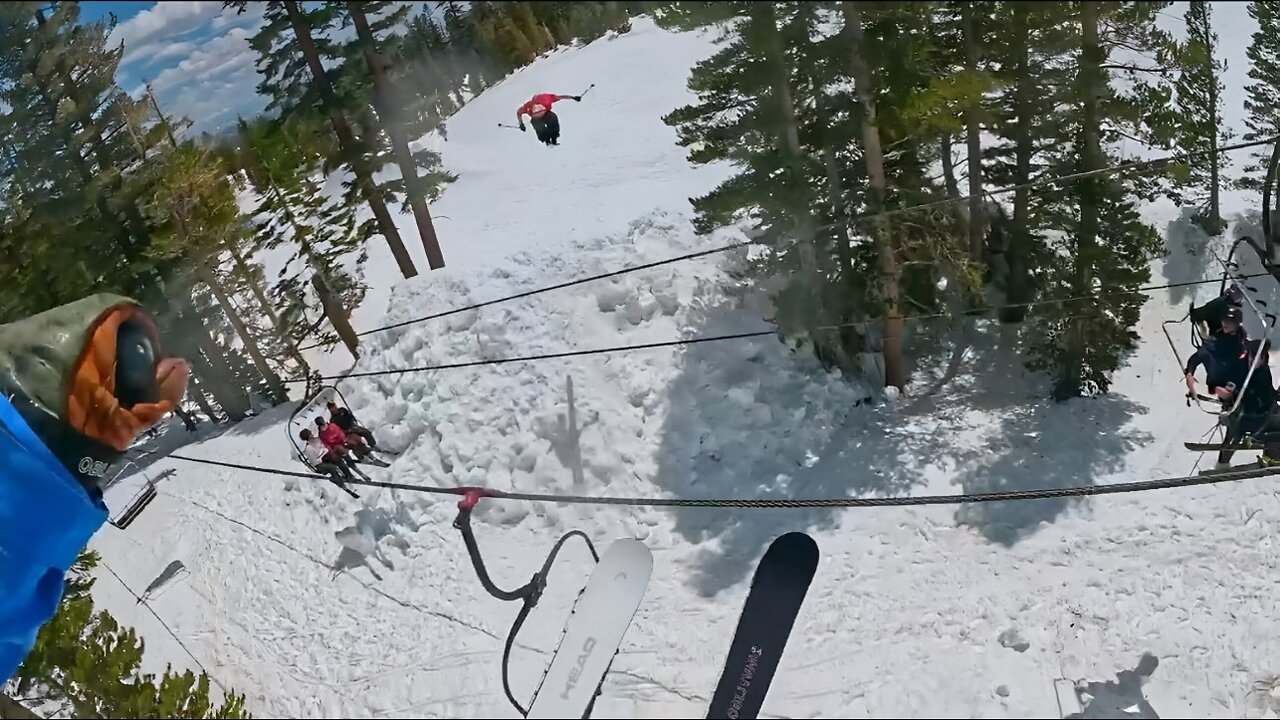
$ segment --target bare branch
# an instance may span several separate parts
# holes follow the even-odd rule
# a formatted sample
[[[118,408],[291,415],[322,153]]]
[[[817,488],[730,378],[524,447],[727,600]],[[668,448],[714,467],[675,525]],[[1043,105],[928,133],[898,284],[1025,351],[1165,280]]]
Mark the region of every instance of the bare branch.
[[[1156,67],[1154,68],[1146,68],[1138,66],[1116,63],[1118,64],[1105,64],[1099,65],[1100,69],[1112,69],[1125,70],[1157,74],[1164,74],[1170,72],[1169,68]]]

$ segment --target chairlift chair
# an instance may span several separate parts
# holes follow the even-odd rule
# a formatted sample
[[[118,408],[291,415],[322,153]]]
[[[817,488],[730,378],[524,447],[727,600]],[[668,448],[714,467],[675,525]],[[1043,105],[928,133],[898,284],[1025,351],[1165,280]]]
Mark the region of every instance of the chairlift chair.
[[[1233,243],[1225,260],[1215,253],[1211,253],[1223,269],[1223,276],[1219,286],[1219,297],[1224,294],[1229,285],[1239,288],[1247,306],[1259,320],[1263,328],[1262,341],[1270,340],[1277,321],[1277,314],[1262,310],[1268,306],[1265,301],[1256,299],[1257,289],[1244,283],[1242,278],[1232,277],[1239,272],[1239,262],[1235,260],[1238,248],[1246,242],[1257,251],[1257,247],[1246,237],[1241,237]],[[1246,389],[1253,376],[1256,363],[1252,360],[1244,383],[1236,395],[1234,403],[1229,408],[1217,409],[1204,406],[1204,402],[1220,402],[1217,398],[1202,394],[1188,394],[1187,401],[1188,407],[1194,402],[1200,411],[1216,416],[1222,423],[1239,409]],[[1162,330],[1180,367],[1183,361],[1169,327],[1190,320],[1191,310],[1181,318],[1162,322]],[[1191,338],[1193,347],[1199,349],[1208,338],[1197,324],[1191,322]],[[1259,349],[1263,347],[1265,343],[1259,342]]]
[[[126,529],[157,496],[155,484],[146,473],[132,461],[128,461],[105,486],[108,488],[116,484],[121,476],[130,466],[134,467],[143,478],[145,483],[140,489],[136,491],[120,513],[114,516],[108,515],[108,523],[120,530]]]
[[[308,461],[298,436],[303,428],[314,430],[311,420],[317,412],[325,412],[329,401],[337,402],[340,406],[351,409],[340,390],[330,385],[322,385],[294,410],[285,426],[295,456],[308,470],[320,474],[314,465]],[[334,483],[353,497],[360,496],[348,487],[335,481]]]

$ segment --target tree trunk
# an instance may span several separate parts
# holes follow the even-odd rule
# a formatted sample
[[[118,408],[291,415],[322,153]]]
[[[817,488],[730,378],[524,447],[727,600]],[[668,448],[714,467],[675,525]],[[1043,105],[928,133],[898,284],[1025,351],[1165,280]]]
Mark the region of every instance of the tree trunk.
[[[847,282],[853,278],[855,271],[851,251],[851,242],[847,225],[847,214],[843,209],[846,199],[843,184],[840,178],[838,162],[829,142],[823,149],[823,158],[826,171],[832,216],[836,223],[835,230],[837,236],[836,251],[841,271],[846,277]],[[841,316],[842,322],[850,319],[847,313],[842,311]]]
[[[979,115],[981,96],[974,98],[969,98],[964,111],[967,137],[968,189],[968,224],[969,256],[974,263],[981,264],[984,258],[984,219],[982,189],[982,175],[980,125]],[[974,4],[971,0],[962,4],[962,20],[965,51],[965,68],[970,74],[978,71],[978,42]]]
[[[1098,36],[1098,2],[1081,2],[1081,57],[1079,71],[1079,89],[1082,106],[1081,139],[1081,170],[1086,172],[1103,168],[1105,161],[1100,143],[1101,103],[1105,80],[1101,66],[1105,58]],[[1080,211],[1072,294],[1083,295],[1090,293],[1091,289],[1099,224],[1102,179],[1089,177],[1076,182]],[[1087,344],[1085,319],[1072,317],[1067,335],[1067,352],[1057,398],[1062,399],[1080,395],[1084,355]]]
[[[358,344],[358,336],[350,323],[348,315],[320,271],[316,270],[312,273],[311,282],[321,301],[323,309],[336,331],[355,359],[359,359]]]
[[[823,158],[826,169],[832,216],[836,224],[835,229],[836,256],[840,265],[840,273],[844,281],[836,290],[840,293],[836,317],[841,327],[837,333],[840,349],[843,354],[842,360],[852,366],[852,357],[865,349],[865,338],[862,332],[849,325],[854,319],[854,307],[856,295],[856,278],[847,223],[847,213],[843,210],[846,200],[844,188],[840,178],[838,162],[829,141],[823,147]]]
[[[1008,274],[1006,289],[1006,301],[1011,305],[1030,301],[1029,263],[1030,259],[1030,189],[1024,186],[1031,181],[1031,165],[1034,148],[1032,136],[1032,107],[1035,89],[1030,62],[1030,43],[1028,17],[1029,9],[1027,3],[1014,3],[1012,32],[1015,51],[1015,90],[1014,94],[1015,134],[1015,170],[1012,226],[1010,230],[1007,256]],[[1000,308],[999,317],[1002,322],[1019,322],[1026,317],[1027,307],[1007,307]]]
[[[329,287],[328,281],[324,279],[323,262],[316,257],[301,224],[289,206],[288,199],[269,176],[270,189],[275,195],[276,201],[293,231],[293,235],[313,272],[312,283],[320,297],[323,311],[354,358],[359,360],[358,337],[349,323],[349,314]]]
[[[208,266],[201,265],[199,269],[201,278],[214,295],[244,345],[245,349],[254,365],[265,380],[271,393],[282,401],[288,396],[282,382],[263,354],[256,340],[241,318],[236,308],[222,286],[222,282]]]
[[[806,183],[804,152],[800,143],[797,119],[783,40],[778,30],[776,12],[772,2],[751,3],[751,19],[764,37],[763,43],[770,79],[772,100],[782,122],[780,149],[787,161],[792,187],[804,187]],[[818,266],[816,242],[817,238],[810,208],[807,202],[793,210],[797,219],[797,248],[800,260],[801,278],[809,306],[804,314],[809,332],[824,316],[819,290],[823,285]]]
[[[176,288],[174,297],[178,306],[177,311],[181,320],[192,329],[177,339],[185,348],[184,356],[192,363],[203,384],[231,421],[237,421],[244,418],[249,407],[249,400],[245,389],[238,383],[220,348],[211,336],[202,316],[188,295]]]
[[[1220,112],[1218,90],[1218,79],[1216,75],[1211,75],[1209,85],[1210,123],[1211,127],[1210,142],[1210,199],[1209,218],[1212,234],[1216,236],[1222,232],[1224,223],[1221,217],[1220,202],[1220,161],[1218,150],[1220,129],[1219,124]],[[1207,42],[1211,38],[1206,38],[1206,48],[1209,53],[1209,63],[1212,68],[1215,48]]]
[[[871,212],[876,214],[884,209],[887,185],[880,139],[871,71],[863,55],[864,38],[860,10],[856,2],[844,0],[841,7],[850,37],[850,63],[859,102],[862,110],[861,119],[864,159],[868,180],[868,205]],[[906,384],[906,372],[902,349],[902,332],[904,324],[901,309],[900,284],[900,268],[893,243],[888,218],[877,214],[872,219],[872,233],[882,297],[885,303],[884,336],[885,384],[903,390]]]
[[[287,330],[282,324],[261,284],[251,271],[234,240],[228,239],[226,243],[229,252],[237,269],[275,330],[277,335],[285,345],[289,354],[299,365],[303,375],[309,374],[309,366],[294,342],[289,336]]]
[[[330,109],[330,118],[342,152],[349,158],[356,181],[372,211],[380,231],[386,240],[404,278],[414,278],[418,273],[395,225],[384,199],[372,179],[372,172],[348,122],[338,106],[333,90],[323,67],[309,28],[296,0],[284,0],[282,3],[286,9],[300,49],[309,68],[324,106]]]
[[[204,389],[205,383],[201,381],[197,374],[193,373],[192,380],[192,392],[190,393],[204,412],[206,416],[211,422],[216,424],[221,422],[221,418],[213,407],[209,401]]]
[[[169,338],[171,343],[192,366],[191,375],[187,396],[194,399],[204,412],[211,422],[218,423],[223,419],[212,406],[206,394],[216,397],[210,388],[215,383],[209,379],[217,374],[205,358],[199,347],[197,335],[204,330],[197,326],[195,334],[173,333]],[[188,317],[183,315],[184,320]]]
[[[204,361],[207,372],[203,377],[209,381],[209,391],[232,422],[244,420],[250,407],[250,401],[246,390],[236,381],[234,373],[227,362],[222,349],[206,331],[201,331],[197,338]]]
[[[42,720],[40,716],[33,712],[5,693],[0,693],[0,720]]]
[[[374,104],[383,128],[388,135],[404,181],[405,189],[431,269],[439,269],[445,265],[442,253],[427,203],[424,191],[398,114],[393,106],[394,90],[385,72],[388,62],[380,52],[364,12],[365,3],[351,1],[346,3],[357,34],[364,44],[364,53],[374,84]]]
[[[179,417],[188,431],[193,431],[195,428],[195,420],[193,416],[187,412],[179,405],[174,407],[174,414]]]
[[[953,138],[949,132],[940,138],[940,157],[942,166],[945,189],[948,197],[958,200],[961,196],[955,174],[954,159],[952,155],[953,147]],[[953,204],[955,214],[967,225],[967,214],[964,206],[958,202]]]

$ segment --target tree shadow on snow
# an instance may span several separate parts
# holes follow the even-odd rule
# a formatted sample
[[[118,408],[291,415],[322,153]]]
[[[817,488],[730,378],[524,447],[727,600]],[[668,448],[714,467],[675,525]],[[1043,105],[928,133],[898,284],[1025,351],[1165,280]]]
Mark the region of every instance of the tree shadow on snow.
[[[1008,408],[997,435],[985,441],[979,460],[957,479],[965,494],[1092,485],[1095,477],[1122,470],[1128,452],[1153,440],[1147,433],[1122,428],[1128,418],[1142,410],[1137,404],[1116,395],[1052,404],[1048,401]],[[987,539],[1010,547],[1045,523],[1052,522],[1080,499],[1074,497],[960,505],[956,512],[956,521],[975,528]]]
[[[139,470],[143,470],[192,444],[203,443],[222,437],[246,437],[264,433],[277,433],[281,463],[294,454],[289,439],[280,427],[301,402],[291,401],[264,411],[233,424],[214,424],[205,419],[200,423],[196,431],[188,432],[178,418],[171,416],[164,421],[165,425],[164,431],[153,438],[145,436],[137,443],[126,451],[117,468],[123,469],[125,460],[131,462],[137,467],[122,474],[121,479],[129,477]],[[219,460],[236,460],[225,458],[209,458]]]
[[[1179,216],[1167,224],[1165,231],[1167,253],[1162,268],[1162,273],[1167,283],[1174,284],[1221,278],[1222,270],[1210,251],[1210,244],[1214,242],[1193,219],[1197,212],[1195,207],[1184,207]],[[1171,304],[1176,306],[1187,305],[1199,295],[1209,297],[1206,293],[1216,293],[1218,289],[1210,284],[1202,285],[1185,285],[1168,289]]]
[[[1018,345],[1020,329],[985,320],[952,340],[969,346],[958,364],[934,334],[919,333],[907,355],[919,359],[912,386],[930,391],[899,401],[898,410],[872,404],[869,385],[825,373],[808,350],[791,351],[775,337],[687,346],[679,374],[668,390],[669,406],[662,432],[655,483],[681,498],[750,497],[763,499],[898,496],[946,491],[918,489],[950,475],[965,493],[1087,484],[1093,475],[1120,468],[1125,453],[1146,436],[1121,429],[1137,406],[1119,397],[1054,404],[1046,398],[1048,383],[1042,376],[1025,371]],[[704,544],[694,583],[708,597],[746,578],[766,546],[785,531],[829,529],[837,519],[837,510],[822,508],[766,510],[677,509],[675,529],[693,543]],[[959,509],[957,518],[1007,546],[1063,513],[1069,501],[1053,500]],[[759,317],[726,304],[708,309],[691,337],[759,329]]]
[[[966,330],[968,341],[956,339],[970,348],[959,374],[950,365],[944,373],[957,375],[948,381],[945,375],[930,386],[928,381],[939,372],[930,364],[917,371],[913,386],[943,389],[908,402],[900,414],[902,421],[926,423],[938,440],[936,455],[938,461],[961,469],[954,481],[961,493],[970,494],[1091,485],[1096,477],[1121,470],[1129,452],[1152,439],[1147,433],[1124,428],[1127,420],[1145,409],[1124,397],[1113,395],[1054,403],[1045,397],[1049,382],[1043,375],[1026,370],[1020,340],[1025,327],[981,321]],[[973,527],[989,540],[1009,547],[1044,524],[1052,522],[1080,499],[1056,498],[1039,500],[965,504],[956,508],[956,522]],[[928,336],[922,336],[911,350],[927,357]]]

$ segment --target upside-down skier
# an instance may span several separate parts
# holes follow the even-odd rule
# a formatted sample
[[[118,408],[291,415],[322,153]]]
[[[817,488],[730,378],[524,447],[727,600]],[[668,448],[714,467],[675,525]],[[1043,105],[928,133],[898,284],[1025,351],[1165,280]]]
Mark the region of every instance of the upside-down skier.
[[[33,645],[39,628],[54,615],[62,596],[65,573],[107,517],[101,486],[110,466],[138,436],[176,408],[185,392],[190,372],[186,361],[162,355],[154,322],[135,301],[106,294],[93,296],[0,327],[0,679],[10,678]]]
[[[526,131],[523,119],[523,115],[529,115],[538,140],[549,146],[558,145],[560,130],[558,116],[553,112],[552,107],[556,101],[571,99],[577,102],[581,102],[581,96],[542,93],[533,96],[530,100],[519,107],[516,112],[518,126],[521,131]]]

